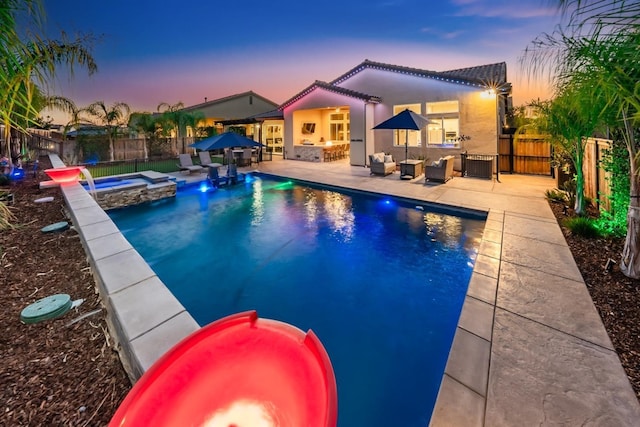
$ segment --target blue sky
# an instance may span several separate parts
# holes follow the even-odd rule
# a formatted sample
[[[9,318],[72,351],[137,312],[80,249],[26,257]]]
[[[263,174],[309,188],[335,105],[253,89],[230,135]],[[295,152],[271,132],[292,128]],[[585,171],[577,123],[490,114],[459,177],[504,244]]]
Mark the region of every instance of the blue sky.
[[[78,70],[72,81],[62,76],[52,90],[57,94],[71,98],[81,107],[99,100],[109,103],[125,102],[137,111],[154,111],[160,102],[193,104],[251,90],[279,104],[317,80],[330,81],[366,59],[374,61],[438,71],[506,61],[508,69],[508,78],[514,87],[514,103],[518,105],[537,97],[548,98],[546,85],[529,83],[517,60],[529,43],[543,32],[551,32],[560,19],[553,2],[542,0],[455,0],[432,2],[421,0],[330,0],[315,2],[283,0],[270,2],[249,0],[223,3],[201,0],[187,0],[167,2],[155,0],[113,0],[109,2],[89,2],[82,0],[44,0],[47,15],[46,30],[48,36],[55,39],[63,30],[70,35],[91,33],[100,38],[92,50],[100,71],[89,78],[83,70]]]

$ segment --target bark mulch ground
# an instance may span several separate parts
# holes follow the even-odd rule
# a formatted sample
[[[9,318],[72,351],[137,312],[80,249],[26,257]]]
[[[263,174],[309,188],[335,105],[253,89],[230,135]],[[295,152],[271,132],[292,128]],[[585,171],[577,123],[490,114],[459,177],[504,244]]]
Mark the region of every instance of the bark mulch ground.
[[[41,171],[36,179],[31,176],[0,189],[9,190],[15,195],[11,210],[15,216],[14,229],[0,230],[0,304],[3,308],[0,317],[0,426],[98,426],[107,425],[115,410],[132,386],[112,345],[105,321],[105,311],[101,306],[85,254],[76,232],[71,229],[53,234],[42,233],[41,229],[48,225],[67,220],[60,191],[56,189],[39,190],[38,181],[47,179]],[[20,315],[24,308],[40,299],[56,294],[68,294],[72,300],[84,299],[83,303],[57,319],[28,324],[21,323]],[[33,200],[52,195],[55,201],[37,204]],[[41,170],[47,166],[48,160],[43,157]]]
[[[100,302],[81,243],[73,229],[53,234],[43,234],[40,229],[48,225],[67,220],[63,201],[58,189],[39,190],[38,182],[47,178],[40,172],[38,177],[29,176],[0,190],[10,190],[14,195],[13,211],[15,228],[0,232],[0,303],[4,308],[0,315],[0,404],[0,425],[15,426],[106,426],[131,385],[112,344],[105,322],[105,311]],[[615,265],[611,272],[605,272],[604,266],[609,258],[618,260],[623,244],[621,240],[600,239],[590,240],[572,236],[563,228],[566,238],[593,299],[638,397],[640,397],[640,282],[624,277]],[[22,310],[39,299],[58,293],[69,294],[72,300],[84,300],[82,304],[57,319],[26,325],[19,320]],[[551,202],[552,208],[559,220],[563,218],[562,206]],[[54,196],[54,202],[37,204],[33,200],[47,196]],[[42,158],[41,170],[48,167],[48,159]]]

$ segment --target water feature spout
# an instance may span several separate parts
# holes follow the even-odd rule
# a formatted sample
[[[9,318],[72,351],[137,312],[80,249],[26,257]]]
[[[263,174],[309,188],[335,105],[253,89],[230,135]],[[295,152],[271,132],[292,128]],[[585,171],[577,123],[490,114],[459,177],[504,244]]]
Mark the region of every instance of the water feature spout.
[[[92,176],[88,169],[84,166],[69,166],[65,167],[47,169],[43,171],[55,182],[61,185],[65,185],[78,182],[80,174],[84,175],[86,181],[89,187],[89,191],[95,201],[97,198],[95,184]]]

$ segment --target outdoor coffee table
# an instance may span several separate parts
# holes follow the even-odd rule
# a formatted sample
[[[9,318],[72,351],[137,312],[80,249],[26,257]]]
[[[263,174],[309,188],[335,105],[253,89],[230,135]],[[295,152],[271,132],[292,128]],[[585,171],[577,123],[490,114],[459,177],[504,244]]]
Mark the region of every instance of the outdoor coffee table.
[[[424,173],[423,170],[423,160],[405,160],[400,162],[400,169],[401,173],[400,174],[402,178],[406,176],[410,176],[411,178],[415,178],[420,175]]]

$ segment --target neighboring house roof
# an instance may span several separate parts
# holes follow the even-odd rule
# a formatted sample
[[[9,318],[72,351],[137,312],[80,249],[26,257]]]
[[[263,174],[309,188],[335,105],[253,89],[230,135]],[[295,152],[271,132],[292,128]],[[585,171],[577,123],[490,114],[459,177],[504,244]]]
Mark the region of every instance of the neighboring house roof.
[[[277,108],[278,104],[252,91],[247,91],[242,93],[236,94],[221,98],[209,101],[184,108],[184,110],[189,111],[196,110],[223,103],[231,100],[248,96],[253,96],[262,100],[267,103],[271,104]]]
[[[216,121],[217,124],[227,125],[242,124],[246,124],[259,123],[265,120],[282,120],[284,117],[282,111],[278,109],[277,109],[253,115],[243,119],[234,119],[228,120]]]
[[[510,87],[506,80],[506,63],[504,62],[446,71],[440,72],[377,62],[366,60],[329,83],[332,85],[338,85],[366,68],[383,70],[422,77],[445,81],[453,83],[478,86],[483,87],[491,87],[507,85]]]
[[[93,125],[79,125],[78,127],[73,129],[66,133],[66,136],[71,138],[76,137],[80,135],[90,136],[105,135],[107,134],[107,129],[105,126]]]
[[[335,93],[362,100],[366,102],[378,103],[382,100],[380,97],[363,93],[333,85],[333,84],[316,80],[315,82],[279,106],[278,109],[281,110],[307,95],[318,88],[333,92]]]

